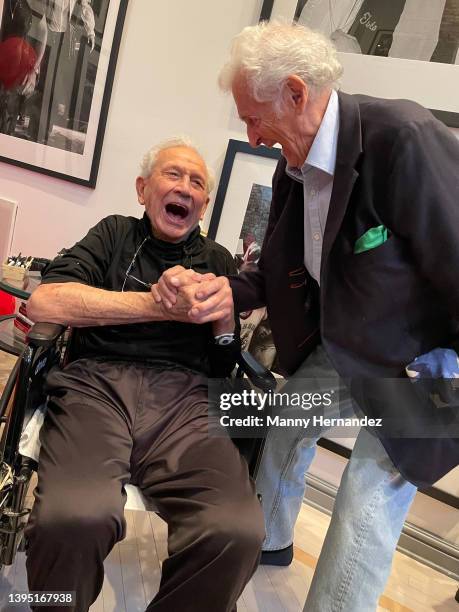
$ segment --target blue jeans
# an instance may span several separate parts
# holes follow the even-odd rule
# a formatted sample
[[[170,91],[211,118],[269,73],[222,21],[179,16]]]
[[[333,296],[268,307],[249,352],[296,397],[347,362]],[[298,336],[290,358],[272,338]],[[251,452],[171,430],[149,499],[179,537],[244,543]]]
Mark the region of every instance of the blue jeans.
[[[304,611],[311,612],[374,612],[389,575],[393,556],[406,515],[416,492],[416,487],[404,479],[393,465],[380,441],[363,427],[359,433],[351,456],[342,478],[330,523],[306,602]],[[304,434],[306,430],[291,428],[270,428],[257,480],[257,489],[262,495],[267,536],[262,550],[270,551],[284,548],[292,543],[294,526],[304,497],[305,475],[314,457],[316,441],[325,431]],[[338,389],[339,381],[322,347],[318,347],[288,383],[291,392],[304,379],[330,379],[327,388]],[[340,416],[352,415],[352,402],[348,396],[340,401]],[[330,407],[331,414],[337,414],[337,403]]]

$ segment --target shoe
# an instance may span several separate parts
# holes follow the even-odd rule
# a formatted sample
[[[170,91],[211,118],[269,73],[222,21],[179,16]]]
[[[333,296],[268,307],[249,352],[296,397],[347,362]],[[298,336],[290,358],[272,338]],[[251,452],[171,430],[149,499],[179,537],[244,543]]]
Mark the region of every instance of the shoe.
[[[293,543],[285,548],[279,550],[269,551],[262,551],[260,565],[287,566],[291,565],[293,558]]]

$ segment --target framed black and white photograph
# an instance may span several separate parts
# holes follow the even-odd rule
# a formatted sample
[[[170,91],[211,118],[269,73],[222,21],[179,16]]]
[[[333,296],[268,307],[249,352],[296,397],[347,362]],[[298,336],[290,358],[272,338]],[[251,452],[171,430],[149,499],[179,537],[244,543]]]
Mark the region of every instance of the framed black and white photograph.
[[[95,187],[116,63],[128,0],[0,0],[0,161],[9,163],[91,187]]]
[[[260,19],[280,18],[294,21],[321,32],[332,40],[339,53],[344,69],[344,74],[341,80],[341,88],[348,93],[359,93],[388,98],[402,98],[414,100],[435,111],[436,115],[450,125],[459,126],[459,0],[363,0],[264,0]]]

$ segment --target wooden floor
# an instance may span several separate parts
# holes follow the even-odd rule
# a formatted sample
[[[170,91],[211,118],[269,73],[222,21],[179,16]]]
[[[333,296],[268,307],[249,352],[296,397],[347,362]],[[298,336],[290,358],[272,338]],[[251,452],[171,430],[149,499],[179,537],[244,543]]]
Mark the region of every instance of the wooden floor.
[[[167,526],[156,514],[146,512],[126,511],[128,528],[126,539],[115,546],[105,562],[105,579],[102,591],[90,610],[94,612],[142,612],[159,588],[161,562],[167,555]],[[295,535],[295,559],[289,568],[261,566],[245,589],[238,603],[238,612],[301,612],[329,520],[326,515],[304,504],[299,518]],[[397,552],[394,561],[392,572],[385,593],[381,599],[378,611],[403,612],[459,612],[459,605],[453,599],[458,584],[445,576]],[[3,603],[8,594],[27,591],[24,553],[19,553],[14,566],[4,568],[0,576],[0,611],[5,612],[30,612],[27,606],[9,607]]]
[[[153,513],[126,511],[128,529],[126,539],[115,546],[105,563],[105,579],[102,592],[91,608],[91,612],[132,612],[143,611],[158,589],[162,561],[167,555],[167,529],[165,523]],[[238,612],[298,612],[302,610],[308,589],[329,521],[328,516],[304,504],[296,527],[295,538],[295,559],[289,568],[260,567],[244,591],[238,603]],[[459,612],[459,605],[453,600],[458,585],[455,581],[397,552],[395,556],[391,575],[385,592],[380,601],[379,611],[388,610],[392,612]],[[24,553],[19,553],[13,566],[4,568],[0,574],[0,612],[29,612],[28,606],[7,607],[4,602],[9,593],[27,590]],[[0,353],[0,389],[7,373],[14,363],[14,359]]]

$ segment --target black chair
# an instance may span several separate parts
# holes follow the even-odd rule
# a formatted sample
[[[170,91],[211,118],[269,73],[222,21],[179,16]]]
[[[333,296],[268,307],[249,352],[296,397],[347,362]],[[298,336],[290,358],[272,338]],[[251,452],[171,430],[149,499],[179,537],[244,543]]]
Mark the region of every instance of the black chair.
[[[2,484],[0,488],[0,566],[11,565],[14,561],[16,552],[23,544],[23,532],[31,509],[25,508],[25,500],[31,476],[37,468],[37,463],[32,459],[22,456],[19,451],[19,443],[22,431],[38,407],[46,403],[44,388],[45,377],[51,368],[64,363],[68,336],[66,328],[61,325],[45,323],[36,323],[29,332],[27,346],[12,370],[0,401],[0,422],[3,427],[0,444],[0,477]],[[239,357],[236,378],[242,378],[245,374],[251,383],[266,393],[275,390],[276,382],[274,376],[247,353],[242,352]],[[255,478],[264,444],[264,438],[241,438],[233,440],[248,463],[250,474]]]

